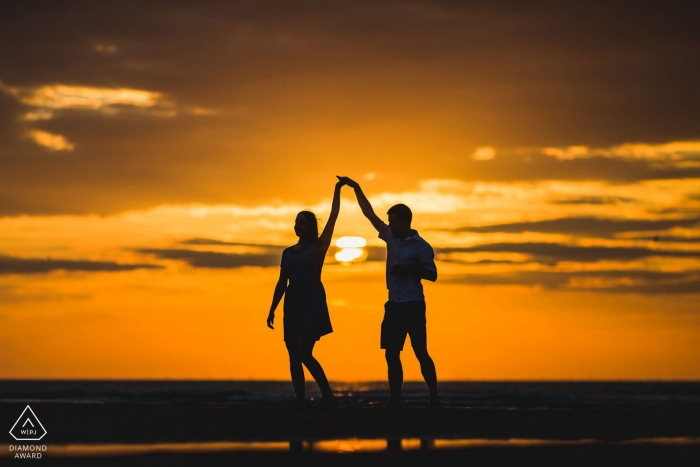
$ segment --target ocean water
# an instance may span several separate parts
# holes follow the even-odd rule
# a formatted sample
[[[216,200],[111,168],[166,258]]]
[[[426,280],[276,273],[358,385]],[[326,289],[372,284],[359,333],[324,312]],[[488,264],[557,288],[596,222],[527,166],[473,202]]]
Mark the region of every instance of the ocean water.
[[[241,405],[270,406],[292,404],[295,398],[290,381],[227,381],[117,380],[0,380],[0,403],[11,403],[138,404],[214,406]],[[440,382],[439,387],[442,406],[457,408],[541,409],[564,408],[592,408],[679,407],[700,408],[700,382]],[[331,386],[343,405],[361,407],[383,406],[388,401],[389,393],[387,382],[334,382]],[[424,382],[405,382],[403,389],[404,404],[409,407],[428,405],[428,392]],[[320,395],[315,383],[307,382],[307,399],[318,399]]]
[[[0,380],[0,411],[9,428],[25,404],[31,404],[51,434],[42,440],[42,456],[72,462],[83,458],[91,466],[98,459],[115,460],[130,465],[135,458],[150,462],[158,456],[169,462],[180,456],[227,456],[219,459],[238,459],[237,453],[333,453],[444,452],[487,453],[489,457],[499,453],[511,462],[528,453],[550,452],[555,459],[562,455],[616,455],[626,461],[647,459],[650,454],[667,460],[668,456],[700,458],[700,430],[696,421],[700,410],[700,382],[440,382],[442,410],[419,410],[428,406],[428,389],[422,381],[404,383],[404,407],[420,409],[390,415],[385,408],[389,398],[387,382],[331,383],[340,403],[340,409],[324,410],[320,404],[310,411],[289,410],[296,400],[290,381],[234,381]],[[5,446],[0,443],[0,461],[27,454],[18,450],[22,443],[14,441],[7,434]],[[320,395],[314,382],[307,382],[307,399],[318,399]]]

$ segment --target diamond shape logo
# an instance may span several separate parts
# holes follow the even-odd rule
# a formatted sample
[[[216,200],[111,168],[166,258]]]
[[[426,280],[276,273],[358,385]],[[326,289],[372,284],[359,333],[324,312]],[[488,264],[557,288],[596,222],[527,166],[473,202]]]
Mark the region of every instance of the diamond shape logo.
[[[32,410],[28,404],[9,432],[17,441],[37,441],[43,438],[47,433],[42,424]]]

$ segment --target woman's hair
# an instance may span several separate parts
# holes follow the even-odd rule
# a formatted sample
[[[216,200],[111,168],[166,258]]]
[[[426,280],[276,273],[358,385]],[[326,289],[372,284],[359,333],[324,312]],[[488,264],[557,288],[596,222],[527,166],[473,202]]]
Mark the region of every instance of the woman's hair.
[[[298,214],[302,214],[306,219],[308,227],[309,237],[316,239],[319,237],[318,226],[318,220],[315,215],[315,214],[309,211],[302,211]]]

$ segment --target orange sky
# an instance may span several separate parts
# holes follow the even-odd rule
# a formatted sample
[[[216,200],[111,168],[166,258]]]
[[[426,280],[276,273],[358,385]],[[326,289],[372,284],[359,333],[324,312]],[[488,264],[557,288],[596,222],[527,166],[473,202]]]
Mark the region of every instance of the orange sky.
[[[167,274],[146,272],[111,279],[98,277],[76,288],[75,280],[57,278],[35,287],[60,289],[66,296],[26,306],[7,306],[13,317],[5,319],[2,332],[3,377],[26,378],[118,378],[285,379],[288,374],[280,327],[271,332],[264,324],[274,270]],[[698,377],[698,319],[692,304],[679,302],[671,309],[664,298],[607,296],[570,292],[538,292],[495,287],[489,288],[435,284],[427,285],[429,346],[442,379],[690,379]],[[335,332],[319,341],[316,354],[334,381],[384,380],[385,364],[377,341],[384,297],[380,274],[371,274],[364,280],[348,280],[339,265],[328,270],[325,280]],[[404,357],[406,378],[420,380],[420,372],[410,351]]]
[[[48,272],[3,275],[2,377],[20,378],[229,378],[286,379],[287,365],[279,319],[276,331],[268,330],[264,323],[278,271],[279,256],[271,255],[271,267],[247,267],[245,262],[264,254],[267,244],[292,245],[291,222],[298,207],[278,207],[278,213],[262,206],[253,215],[240,207],[170,207],[109,217],[28,217],[3,220],[4,246],[26,260],[14,269],[35,267]],[[418,208],[429,210],[434,202],[447,212],[415,214],[414,226],[437,247],[439,280],[425,285],[429,314],[429,345],[442,379],[692,379],[698,377],[700,325],[693,301],[672,292],[650,293],[643,291],[656,279],[625,277],[625,271],[687,271],[697,267],[697,258],[651,257],[641,260],[581,262],[563,261],[554,266],[534,262],[522,253],[440,253],[441,247],[479,245],[491,237],[502,243],[505,234],[457,234],[421,228],[427,219],[436,219],[433,228],[463,224],[451,211],[459,212],[460,196],[432,199],[443,195],[429,192],[403,193]],[[335,263],[331,250],[323,276],[335,331],[321,340],[316,352],[334,380],[384,379],[385,366],[377,338],[386,294],[382,260],[346,265]],[[371,248],[382,247],[367,221],[362,218],[350,192],[345,191],[335,237],[354,234],[365,236]],[[157,258],[158,252],[220,253],[231,262],[227,268],[207,267],[207,257]],[[537,272],[563,275],[578,271],[559,286],[520,273]],[[91,264],[135,265],[134,270],[117,272],[69,270],[87,268]],[[407,379],[421,379],[415,359],[409,351],[404,359]],[[562,239],[562,234],[516,234],[522,245],[534,240]],[[220,244],[202,239],[198,244],[181,244],[183,239],[199,237],[217,231]],[[614,240],[589,240],[592,244],[646,245],[648,241]],[[69,263],[53,271],[51,263],[72,257],[82,258],[83,263]],[[258,247],[225,244],[236,239],[262,244]],[[32,266],[28,257],[51,257]],[[478,263],[488,258],[516,263]],[[471,217],[496,215],[489,208]],[[517,216],[504,205],[500,214]],[[140,269],[138,265],[162,266],[158,269]],[[615,270],[624,273],[619,277],[608,277]],[[568,243],[586,242],[568,236]],[[374,196],[378,213],[382,202]],[[493,283],[478,285],[486,277]]]
[[[0,25],[0,378],[289,378],[281,327],[272,332],[264,326],[283,248],[294,243],[293,223],[297,211],[311,209],[325,223],[336,174],[358,179],[381,218],[394,203],[406,203],[414,211],[414,226],[435,250],[440,279],[427,285],[429,347],[441,379],[700,379],[700,315],[696,304],[700,285],[700,137],[697,127],[700,69],[694,16],[682,2],[636,5],[629,9],[579,2],[521,8],[505,0],[486,4],[463,2],[309,2],[292,11],[282,2],[130,4],[117,3],[13,6]],[[332,381],[384,380],[386,369],[378,338],[385,292],[382,244],[345,187],[334,241],[344,235],[367,239],[366,261],[344,266],[328,255],[323,275],[335,332],[321,340],[315,351]],[[406,379],[422,379],[411,351],[404,354]]]

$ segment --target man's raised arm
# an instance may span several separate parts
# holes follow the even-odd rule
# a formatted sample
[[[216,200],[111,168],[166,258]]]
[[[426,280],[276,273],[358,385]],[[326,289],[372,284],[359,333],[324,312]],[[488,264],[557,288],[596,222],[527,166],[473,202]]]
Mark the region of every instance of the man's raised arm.
[[[364,216],[368,218],[376,230],[379,231],[382,227],[386,225],[375,213],[369,201],[362,191],[361,188],[357,182],[347,177],[338,177],[342,180],[349,186],[353,188],[355,192],[358,203]]]

